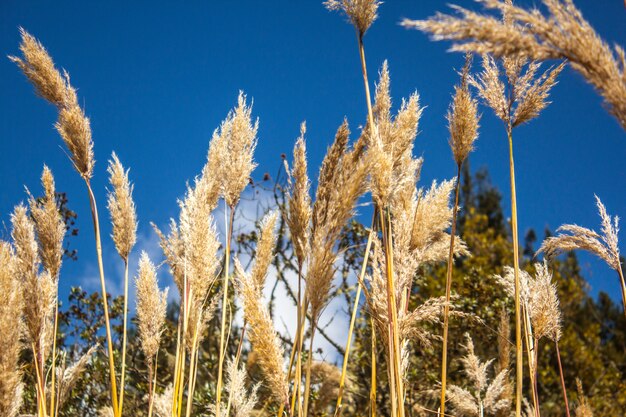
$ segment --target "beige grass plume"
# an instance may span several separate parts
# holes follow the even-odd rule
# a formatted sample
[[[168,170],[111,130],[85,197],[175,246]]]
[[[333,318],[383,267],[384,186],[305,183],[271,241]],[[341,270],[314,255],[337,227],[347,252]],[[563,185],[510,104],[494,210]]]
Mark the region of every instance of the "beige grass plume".
[[[129,180],[128,174],[128,170],[125,170],[115,153],[113,153],[107,169],[109,176],[109,181],[112,188],[108,195],[107,205],[110,213],[113,227],[113,232],[112,237],[117,251],[124,261],[128,263],[128,258],[131,251],[136,242],[137,220],[135,205],[132,197],[133,187]]]
[[[337,131],[334,142],[329,149],[322,163],[320,170],[315,200],[313,207],[311,241],[311,254],[309,258],[307,274],[306,296],[309,302],[311,316],[315,322],[328,302],[328,295],[331,288],[335,269],[334,265],[336,256],[335,245],[342,229],[349,218],[353,215],[355,206],[358,199],[365,191],[365,181],[368,171],[367,158],[356,157],[360,148],[348,149],[349,133],[347,122],[344,122]]]
[[[185,294],[184,283],[185,275],[196,298],[203,302],[209,290],[215,283],[217,279],[217,271],[219,267],[218,250],[220,245],[212,213],[217,197],[214,189],[208,183],[209,179],[203,175],[195,181],[194,186],[188,186],[185,198],[179,202],[180,210],[179,221],[171,220],[170,225],[170,233],[166,235],[153,225],[160,238],[160,244],[169,265],[180,294]]]
[[[536,60],[567,59],[574,69],[593,85],[602,97],[607,108],[618,120],[622,127],[626,130],[626,79],[625,75],[626,61],[623,48],[617,44],[612,48],[600,36],[577,8],[571,0],[541,0],[548,12],[546,16],[536,9],[526,10],[505,0],[483,0],[479,2],[489,9],[495,9],[507,15],[517,25],[510,25],[491,15],[478,13],[456,6],[457,15],[438,14],[431,19],[418,21],[405,19],[402,23],[405,27],[415,28],[432,34],[435,40],[446,39],[456,41],[452,49],[482,53],[489,53],[500,57],[516,55]]]
[[[137,311],[138,327],[142,349],[149,363],[153,361],[158,351],[162,332],[164,327],[167,305],[167,300],[168,288],[161,292],[158,286],[155,266],[151,262],[146,252],[142,252],[139,263],[139,270],[135,282],[137,293]]]
[[[461,360],[464,372],[468,382],[473,386],[464,388],[457,385],[449,385],[447,397],[457,415],[461,417],[478,417],[486,414],[493,415],[510,406],[509,400],[502,397],[504,392],[505,382],[508,372],[505,370],[501,371],[489,382],[489,369],[493,360],[482,362],[475,354],[473,342],[469,334],[465,334],[466,344],[464,347],[467,353]]]
[[[172,417],[172,410],[173,398],[174,390],[172,384],[168,384],[165,388],[163,392],[155,395],[154,402],[154,410],[155,414],[159,417]]]
[[[311,211],[310,182],[307,171],[306,144],[304,136],[306,132],[306,124],[303,122],[300,129],[300,136],[297,140],[293,152],[293,166],[289,176],[289,182],[290,188],[288,198],[288,206],[286,218],[297,259],[302,264],[309,254]]]
[[[381,2],[377,0],[328,0],[323,3],[330,11],[340,11],[344,13],[350,22],[355,28],[359,34],[359,36],[363,36],[378,16],[378,7],[380,6]]]
[[[40,199],[36,199],[30,194],[29,203],[32,217],[34,221],[40,256],[43,266],[55,280],[58,280],[59,273],[62,261],[62,257],[64,252],[63,245],[63,241],[66,230],[64,221],[58,209],[56,199],[55,183],[52,173],[48,167],[44,165],[41,181],[44,191],[44,196]]]
[[[552,281],[552,275],[548,269],[547,263],[535,263],[535,278],[531,281],[529,303],[529,311],[534,333],[534,337],[538,340],[547,337],[556,343],[561,337],[561,332],[562,328],[561,319],[561,313],[556,285]]]
[[[0,241],[0,332],[1,336],[0,341],[0,409],[4,410],[7,417],[17,417],[23,401],[22,395],[23,391],[22,374],[19,364],[20,353],[22,348],[21,338],[23,329],[22,316],[23,301],[20,282],[16,269],[16,259],[11,246],[8,242]]]
[[[466,62],[461,73],[461,84],[455,87],[455,92],[447,116],[450,138],[449,142],[457,166],[460,166],[474,148],[474,143],[478,137],[479,120],[477,99],[473,98],[469,88],[469,81],[471,65],[471,54],[466,55]]]
[[[538,76],[540,64],[536,62],[531,62],[527,64],[525,72],[522,72],[523,62],[516,62],[512,60],[502,60],[502,69],[494,58],[488,55],[483,55],[483,72],[470,79],[470,83],[477,88],[479,94],[485,102],[504,123],[510,129],[536,118],[549,103],[548,98],[549,92],[556,83],[556,78],[563,68],[565,63],[550,68]],[[506,84],[500,79],[506,79]]]
[[[375,130],[368,125],[366,131],[371,160],[370,175],[370,186],[374,201],[382,207],[388,204],[393,204],[402,192],[413,187],[417,179],[416,174],[422,161],[414,159],[412,154],[414,142],[418,132],[418,124],[423,110],[419,104],[419,97],[417,93],[413,93],[407,101],[403,99],[400,108],[394,117],[391,112],[392,101],[390,93],[390,79],[387,61],[382,66],[378,83],[376,87],[375,104],[373,109]]]
[[[52,345],[53,331],[53,321],[57,292],[56,282],[47,270],[40,272],[41,262],[38,253],[38,247],[35,237],[35,224],[28,215],[26,207],[22,205],[18,205],[11,216],[12,228],[12,236],[14,244],[17,262],[16,272],[21,282],[25,307],[24,314],[28,341],[34,345],[41,360],[41,364],[45,363],[45,357]]]
[[[246,94],[239,92],[237,107],[229,113],[227,117],[213,134],[211,141],[211,147],[215,149],[214,159],[208,159],[212,161],[219,161],[219,171],[210,174],[217,176],[221,181],[221,194],[230,208],[235,207],[239,200],[241,193],[249,182],[251,172],[257,166],[253,161],[253,154],[257,141],[258,119],[253,122],[251,117],[252,105],[248,106],[246,102]]]
[[[274,256],[274,251],[276,244],[276,234],[275,230],[278,219],[278,211],[273,210],[266,214],[260,222],[260,237],[257,244],[255,258],[254,256],[255,261],[250,274],[257,287],[262,290],[264,286],[267,273]]]
[[[578,378],[576,378],[577,391],[578,393],[579,403],[575,410],[575,417],[593,417],[593,411],[585,394],[583,390],[582,381]]]
[[[74,88],[70,85],[68,72],[61,74],[55,67],[54,62],[41,43],[23,29],[20,29],[22,40],[20,47],[22,58],[12,56],[8,57],[19,66],[34,86],[37,94],[56,106],[59,112],[58,119],[55,126],[67,147],[72,161],[79,174],[88,182],[91,178],[93,173],[94,161],[90,122],[79,105]]]
[[[84,373],[89,363],[89,361],[95,353],[99,350],[100,346],[97,344],[88,349],[88,350],[67,368],[62,368],[60,367],[56,369],[58,382],[58,402],[56,406],[60,410],[69,398],[74,387]]]
[[[262,292],[257,283],[243,268],[236,258],[235,263],[235,284],[243,303],[244,317],[249,326],[248,337],[253,348],[258,354],[260,368],[263,372],[265,381],[272,394],[273,399],[280,404],[288,402],[288,393],[289,387],[286,374],[283,367],[283,349],[262,296]]]
[[[607,214],[606,208],[599,198],[595,196],[599,214],[601,219],[601,228],[602,234],[599,234],[593,230],[580,226],[567,224],[562,226],[557,229],[558,235],[545,239],[537,253],[544,252],[547,258],[551,258],[563,252],[575,250],[585,250],[597,256],[604,261],[619,274],[623,303],[626,315],[626,284],[621,266],[620,253],[618,245],[619,219],[617,216],[613,217]]]
[[[237,367],[235,361],[229,360],[226,366],[226,389],[229,393],[229,397],[232,403],[233,417],[252,417],[254,414],[254,408],[258,401],[258,397],[257,393],[259,386],[258,384],[253,385],[249,391],[246,387],[247,380],[245,369]]]

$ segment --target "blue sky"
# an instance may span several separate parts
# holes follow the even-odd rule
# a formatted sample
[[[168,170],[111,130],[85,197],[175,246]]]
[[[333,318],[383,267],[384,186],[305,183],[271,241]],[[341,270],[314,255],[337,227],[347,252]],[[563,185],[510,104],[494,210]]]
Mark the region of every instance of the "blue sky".
[[[226,1],[146,2],[25,1],[5,0],[0,6],[0,56],[18,53],[19,25],[24,27],[43,42],[59,66],[68,70],[92,124],[97,163],[93,185],[98,195],[103,220],[108,217],[105,211],[106,161],[114,149],[131,172],[140,222],[138,247],[158,256],[158,249],[149,222],[165,227],[169,218],[178,215],[176,199],[184,193],[185,183],[200,172],[211,134],[235,103],[240,88],[254,99],[254,115],[260,117],[256,178],[278,171],[281,153],[290,153],[302,120],[307,120],[310,167],[318,167],[335,130],[345,115],[356,137],[366,111],[354,31],[340,16],[326,11],[319,1]],[[599,228],[593,195],[598,193],[610,212],[626,218],[626,195],[623,191],[626,178],[626,135],[601,106],[600,99],[578,74],[566,68],[552,95],[554,103],[534,122],[515,131],[521,236],[532,226],[542,237],[545,226],[554,229],[564,222]],[[95,291],[95,252],[84,183],[70,166],[53,125],[56,110],[35,95],[24,77],[8,59],[0,58],[0,221],[4,238],[13,206],[25,198],[24,185],[37,192],[42,165],[46,162],[57,176],[57,188],[68,193],[71,208],[79,213],[80,235],[71,244],[79,249],[79,262],[66,262],[62,277],[62,291],[81,282]],[[388,1],[380,8],[380,17],[366,36],[366,50],[372,83],[383,59],[389,59],[394,103],[418,90],[424,110],[415,152],[425,158],[422,185],[453,176],[455,169],[447,143],[445,115],[456,76],[454,69],[462,67],[462,55],[447,53],[448,43],[431,42],[424,34],[397,26],[402,17],[424,18],[446,8],[445,1]],[[507,149],[502,127],[489,110],[483,107],[481,136],[471,160],[472,168],[487,167],[495,184],[502,190],[508,213],[508,180]],[[620,0],[605,1],[579,0],[575,2],[607,41],[626,44],[626,10]],[[594,292],[603,289],[619,300],[618,280],[608,268],[589,257],[581,257]],[[115,292],[122,266],[114,254],[106,220],[103,232],[107,272]],[[464,6],[475,7],[472,1],[457,1]]]

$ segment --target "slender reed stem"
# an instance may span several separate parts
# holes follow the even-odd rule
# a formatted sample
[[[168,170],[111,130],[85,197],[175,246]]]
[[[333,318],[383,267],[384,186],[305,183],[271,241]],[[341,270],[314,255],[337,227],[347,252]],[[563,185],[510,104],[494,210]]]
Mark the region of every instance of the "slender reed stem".
[[[352,337],[359,305],[360,297],[362,290],[362,285],[367,267],[373,237],[377,211],[374,210],[371,227],[369,233],[360,273],[357,283],[357,287],[351,319],[347,339],[340,380],[338,396],[334,416],[337,417],[342,415],[342,402],[348,363]]]
[[[535,407],[535,411],[536,417],[540,417],[540,410],[538,390],[538,371],[539,349],[539,340],[536,338],[534,338],[534,369],[531,371],[534,376],[532,383],[534,395]]]
[[[117,393],[115,368],[114,361],[114,354],[111,331],[108,307],[108,298],[106,290],[102,253],[101,239],[97,207],[95,197],[89,181],[86,181],[89,197],[95,236],[97,257],[98,263],[101,286],[106,331],[109,366],[110,381],[111,387],[112,406],[115,417],[119,417],[119,409]]]
[[[511,222],[513,245],[514,269],[515,293],[515,323],[516,345],[516,417],[521,417],[523,378],[523,359],[521,318],[520,295],[519,260],[518,223],[517,225],[517,206],[515,182],[515,175],[513,145],[512,130],[510,126],[507,128],[509,148],[509,159],[512,215]]]
[[[290,357],[288,376],[288,381],[291,381],[291,375],[293,363],[295,359],[295,370],[294,383],[290,407],[290,415],[294,415],[296,402],[298,405],[297,415],[300,416],[301,406],[301,388],[300,388],[302,376],[301,363],[301,343],[302,311],[301,312],[302,306],[302,260],[298,259],[298,280],[297,303],[297,325],[296,334]]]
[[[393,265],[393,250],[391,220],[389,212],[387,212],[387,220],[382,222],[383,239],[385,247],[385,255],[387,282],[387,299],[390,329],[390,350],[393,350],[393,355],[389,355],[391,364],[390,369],[391,373],[390,377],[394,379],[394,383],[395,390],[394,395],[397,402],[397,412],[400,417],[404,417],[404,402],[403,383],[401,373],[401,359],[399,337],[397,304],[396,300]],[[385,219],[382,208],[380,208],[380,218]]]
[[[617,270],[620,280],[621,287],[622,293],[622,298],[624,315],[626,316],[626,283],[621,265],[621,263],[617,269]]]
[[[555,343],[556,348],[557,358],[559,369],[560,378],[563,395],[566,411],[566,417],[570,417],[569,403],[568,400],[567,393],[562,365],[558,340]]]
[[[56,416],[55,399],[56,359],[56,346],[57,342],[58,320],[58,285],[57,287],[57,297],[55,301],[55,311],[53,333],[52,361],[51,366],[51,375],[50,398],[50,416]]]
[[[34,343],[33,342],[32,348],[34,359],[35,368],[37,383],[37,391],[38,415],[41,417],[46,417],[46,405],[45,386],[43,374],[43,369],[39,363],[40,354],[38,353]]]
[[[152,413],[152,408],[154,391],[153,380],[153,365],[149,363],[148,370],[148,417],[151,417]]]
[[[456,231],[457,214],[458,210],[460,185],[461,168],[461,164],[458,164],[457,174],[455,188],[455,203],[453,209],[453,213],[450,238],[450,245],[448,257],[446,284],[446,303],[444,307],[443,338],[443,342],[441,368],[441,384],[440,407],[440,416],[445,415],[446,381],[447,383],[447,354],[448,336],[449,314],[449,306],[451,295],[452,274],[454,265],[454,247]]]
[[[538,357],[536,351],[532,328],[531,321],[528,311],[523,305],[522,307],[524,338],[527,347],[526,351],[528,360],[529,373],[531,388],[531,394],[536,416],[537,417],[539,412],[538,394],[535,389],[536,383],[536,369]]]
[[[305,385],[304,398],[303,415],[304,417],[308,416],[308,406],[310,394],[311,372],[312,361],[313,353],[313,344],[316,326],[315,320],[313,317],[311,320],[311,333],[309,350],[309,354],[307,360],[306,372]]]
[[[377,398],[376,389],[377,382],[376,363],[376,340],[375,329],[374,325],[373,318],[370,317],[371,339],[371,361],[370,402],[371,417],[376,417],[376,396]]]
[[[186,404],[186,417],[190,417],[193,404],[193,397],[195,385],[195,379],[197,368],[197,348],[198,334],[197,330],[199,325],[199,319],[194,328],[194,334],[190,351],[190,359],[188,381],[187,406]]]
[[[127,327],[128,305],[128,278],[129,270],[128,261],[126,258],[124,261],[125,268],[124,277],[124,294],[123,331],[122,354],[121,376],[120,383],[119,406],[119,416],[121,417],[123,413],[124,389],[125,381],[126,355],[127,345]]]
[[[225,207],[225,224],[227,232],[225,255],[225,261],[223,287],[222,315],[221,320],[220,345],[220,349],[218,369],[218,377],[216,391],[216,417],[220,417],[221,395],[223,380],[223,365],[225,354],[225,343],[226,321],[226,306],[228,302],[229,267],[230,257],[230,251],[234,217],[234,207]],[[230,208],[230,222],[227,213]]]

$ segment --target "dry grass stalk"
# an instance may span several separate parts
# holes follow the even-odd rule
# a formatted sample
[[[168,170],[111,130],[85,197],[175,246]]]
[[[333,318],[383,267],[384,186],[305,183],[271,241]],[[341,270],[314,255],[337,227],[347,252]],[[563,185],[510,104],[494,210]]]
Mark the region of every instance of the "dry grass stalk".
[[[276,235],[275,231],[278,218],[278,211],[271,211],[264,216],[260,223],[260,237],[257,244],[254,264],[250,273],[251,278],[261,293],[262,293],[269,268],[274,257],[274,251],[276,244]],[[242,327],[241,336],[238,345],[236,356],[233,362],[236,370],[239,365],[247,323],[245,319]],[[229,415],[233,399],[229,396],[226,409],[226,415]]]
[[[575,70],[591,83],[602,97],[609,112],[616,117],[621,126],[626,130],[626,83],[625,72],[626,62],[623,48],[617,44],[612,48],[599,35],[570,0],[542,0],[549,14],[545,15],[536,9],[528,10],[512,5],[510,1],[496,0],[483,0],[479,2],[489,9],[496,9],[507,16],[518,25],[511,26],[490,15],[473,12],[457,6],[452,6],[458,12],[457,16],[439,14],[428,20],[416,21],[404,20],[402,25],[431,33],[436,40],[447,39],[456,41],[452,49],[492,54],[496,56],[521,56],[536,60],[567,59]]]
[[[543,338],[548,338],[556,344],[559,362],[560,362],[560,354],[558,350],[558,342],[561,336],[561,315],[556,287],[552,282],[552,276],[545,262],[534,264],[536,274],[532,276],[524,271],[520,271],[520,301],[523,315],[528,347],[528,357],[534,404],[533,409],[538,410],[537,385],[538,363],[538,343]],[[505,275],[495,277],[503,286],[508,295],[513,297],[515,293],[515,280],[513,268],[505,267]],[[569,414],[567,396],[564,384],[562,368],[559,363],[564,399]]]
[[[45,377],[46,373],[45,369],[46,359],[52,347],[54,336],[54,316],[57,294],[57,288],[56,281],[47,270],[40,271],[41,261],[39,257],[39,249],[36,239],[34,221],[29,217],[27,209],[24,205],[18,205],[11,216],[12,230],[11,234],[15,250],[16,261],[15,266],[15,272],[20,282],[24,304],[24,318],[27,340],[33,352],[33,358],[36,370],[38,406],[38,413],[45,416],[47,412]]]
[[[195,375],[195,354],[204,331],[207,315],[212,314],[217,300],[213,300],[207,304],[207,299],[211,289],[217,283],[219,263],[218,255],[219,243],[212,213],[217,204],[220,189],[209,171],[217,165],[216,146],[212,143],[201,176],[195,179],[193,186],[188,186],[185,198],[179,202],[180,212],[178,224],[173,218],[170,223],[170,231],[167,236],[154,226],[160,238],[160,244],[181,296],[181,307],[178,330],[179,336],[177,341],[176,360],[172,398],[174,402],[171,407],[177,415],[183,409],[184,376],[187,351],[190,359],[188,399],[192,398]],[[187,411],[191,412],[191,401],[188,401]]]
[[[311,253],[308,259],[305,297],[308,301],[311,324],[310,351],[307,363],[303,411],[306,417],[308,410],[310,382],[310,369],[312,362],[312,347],[318,320],[328,302],[335,270],[336,251],[335,246],[342,229],[353,213],[358,199],[364,192],[368,166],[367,158],[363,156],[362,140],[357,141],[352,149],[348,149],[349,131],[346,121],[338,129],[333,143],[327,152],[320,169],[315,199],[313,206],[311,236]]]
[[[225,251],[222,309],[218,371],[216,403],[216,416],[220,417],[220,410],[223,374],[223,365],[225,358],[226,319],[230,270],[230,251],[235,208],[244,189],[250,180],[250,174],[256,165],[253,161],[253,153],[257,142],[258,118],[254,123],[251,116],[252,106],[247,106],[245,93],[240,92],[238,98],[238,106],[230,112],[219,128],[214,132],[209,153],[209,162],[214,162],[214,167],[219,170],[210,174],[217,175],[221,182],[220,192],[230,212],[230,220],[225,211],[225,228],[227,232]]]
[[[21,336],[24,330],[22,320],[23,299],[21,289],[21,285],[17,271],[17,260],[9,242],[0,241],[0,334],[2,334],[0,341],[0,408],[5,412],[7,417],[17,417],[22,404],[22,395],[23,391],[22,374],[19,364],[19,359],[22,348]]]
[[[125,170],[115,153],[113,153],[107,170],[109,174],[109,181],[114,190],[109,192],[107,203],[113,227],[112,237],[117,251],[124,262],[124,291],[123,324],[122,358],[119,401],[119,414],[122,415],[124,395],[126,360],[127,332],[128,294],[128,257],[136,242],[137,221],[135,205],[132,198],[133,186],[128,179],[128,170]]]
[[[469,334],[465,334],[466,342],[465,348],[467,353],[461,360],[465,374],[469,381],[473,386],[466,388],[455,385],[450,385],[448,389],[448,398],[454,410],[459,417],[481,417],[485,415],[495,415],[510,406],[509,400],[505,395],[505,382],[509,371],[503,370],[496,374],[490,383],[488,373],[493,360],[482,362],[476,355],[474,351],[474,344]]]
[[[559,227],[557,236],[547,238],[543,243],[538,252],[544,252],[547,258],[551,258],[563,252],[575,250],[585,250],[597,256],[618,273],[620,281],[624,311],[626,315],[626,284],[621,264],[618,242],[619,220],[617,216],[612,217],[608,215],[605,207],[599,198],[596,196],[596,203],[601,220],[601,226],[602,234],[599,234],[593,230],[579,226],[567,224]]]
[[[141,342],[141,346],[147,361],[149,372],[149,397],[148,406],[150,411],[152,408],[152,403],[154,396],[154,387],[152,383],[153,377],[156,382],[155,367],[155,361],[159,348],[161,336],[164,327],[167,305],[168,288],[161,292],[158,287],[156,269],[145,252],[142,252],[139,264],[139,270],[135,281],[137,292],[137,310],[138,328]]]
[[[48,167],[44,165],[41,181],[44,191],[44,198],[36,199],[30,194],[29,204],[36,231],[39,253],[43,266],[54,280],[57,287],[64,249],[63,242],[66,230],[65,223],[57,207],[54,177]],[[58,300],[55,300],[52,349],[50,408],[50,414],[54,415],[55,406],[56,352],[56,341],[58,314]]]
[[[512,133],[514,128],[535,118],[549,104],[547,100],[549,92],[556,82],[556,78],[563,68],[564,64],[549,69],[541,75],[536,75],[541,65],[533,61],[529,62],[525,56],[503,56],[499,62],[485,52],[483,56],[483,72],[469,81],[476,89],[485,102],[503,122],[507,133],[509,148],[509,164],[512,214],[511,223],[513,246],[515,284],[516,364],[516,416],[520,417],[522,410],[522,397],[523,367],[521,358],[523,353],[522,338],[522,322],[519,289],[519,245],[517,221],[517,200],[516,196],[513,139]],[[505,0],[506,10],[498,24],[510,31],[524,32],[527,28],[515,21],[509,11],[512,6],[511,0]],[[405,26],[414,26],[428,31],[429,24],[437,25],[435,21],[415,22],[404,21]]]
[[[110,321],[109,316],[106,286],[102,256],[102,251],[98,213],[95,197],[90,183],[93,173],[94,165],[93,144],[90,123],[83,110],[79,105],[75,90],[70,84],[67,71],[62,75],[55,67],[52,59],[40,42],[21,28],[22,41],[20,47],[23,57],[10,57],[22,70],[34,86],[37,94],[55,105],[58,110],[58,119],[55,126],[67,148],[74,167],[85,181],[88,191],[95,236],[97,255],[106,328],[112,406],[115,417],[119,417],[118,399]]]
[[[461,84],[455,88],[455,93],[447,115],[450,137],[449,142],[457,168],[457,174],[455,184],[455,199],[452,216],[446,280],[446,303],[444,307],[442,356],[441,367],[441,392],[439,413],[445,416],[445,398],[446,392],[447,370],[448,320],[451,291],[456,228],[459,199],[461,168],[463,163],[474,147],[474,143],[478,136],[479,118],[477,109],[478,103],[472,96],[469,89],[469,80],[471,65],[471,55],[468,54],[461,75]]]
[[[297,323],[296,336],[291,356],[295,356],[295,379],[290,412],[293,416],[295,404],[298,403],[298,416],[301,412],[301,408],[302,356],[302,345],[305,307],[306,303],[302,296],[302,278],[304,265],[310,250],[310,232],[312,212],[311,206],[310,185],[307,169],[306,146],[305,137],[306,125],[303,121],[300,128],[300,136],[297,140],[293,152],[293,167],[291,171],[287,170],[289,174],[289,191],[287,199],[288,205],[286,219],[297,260],[298,276],[297,309]],[[289,371],[289,381],[291,378],[291,365]]]
[[[509,315],[503,307],[500,313],[500,322],[498,328],[498,361],[495,370],[497,372],[508,371],[510,367],[511,349],[512,344],[510,340],[510,322]],[[507,400],[508,406],[496,413],[497,417],[509,417],[511,413],[511,406],[513,399],[513,395],[514,389],[508,377],[503,382],[504,388],[500,398]]]
[[[243,303],[244,317],[249,326],[248,337],[253,348],[258,353],[259,365],[263,372],[266,382],[272,393],[273,398],[278,404],[285,405],[288,401],[288,387],[287,376],[283,367],[283,349],[267,309],[264,305],[262,292],[257,283],[243,268],[237,259],[235,262],[236,287]]]

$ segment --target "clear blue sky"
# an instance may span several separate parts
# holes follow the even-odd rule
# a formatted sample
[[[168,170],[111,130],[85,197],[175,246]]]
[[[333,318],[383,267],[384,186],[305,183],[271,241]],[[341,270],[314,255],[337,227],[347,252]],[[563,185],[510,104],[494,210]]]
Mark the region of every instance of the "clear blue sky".
[[[326,11],[319,1],[197,1],[175,2],[153,1],[30,1],[4,0],[0,6],[0,56],[18,53],[20,25],[42,41],[59,65],[68,70],[92,124],[97,162],[94,181],[105,220],[106,161],[114,149],[131,172],[140,222],[140,247],[157,253],[149,222],[163,226],[178,213],[176,199],[184,193],[185,182],[200,172],[211,134],[235,103],[239,88],[254,99],[254,115],[260,118],[256,179],[278,170],[281,153],[290,153],[302,119],[307,121],[310,167],[318,167],[336,128],[346,115],[355,134],[364,120],[365,104],[354,31],[340,16]],[[521,235],[532,226],[542,237],[544,228],[572,222],[595,228],[599,227],[593,196],[598,193],[611,213],[626,217],[626,134],[602,108],[598,96],[575,72],[566,69],[552,95],[554,103],[535,122],[516,131],[516,148]],[[0,218],[4,238],[13,206],[25,198],[24,185],[38,191],[38,177],[45,162],[56,175],[58,188],[69,195],[70,207],[79,213],[80,234],[71,244],[79,249],[79,263],[67,262],[62,276],[64,290],[94,273],[95,255],[84,183],[69,165],[53,126],[56,110],[34,95],[30,85],[10,60],[0,58]],[[397,26],[402,17],[424,18],[446,8],[445,1],[387,1],[380,9],[380,17],[365,38],[370,75],[374,76],[384,59],[389,60],[395,102],[417,90],[425,107],[415,151],[425,157],[422,184],[454,176],[444,117],[463,56],[445,52],[449,44],[432,42],[423,34]],[[483,109],[482,129],[476,152],[471,157],[472,168],[487,166],[495,183],[502,191],[508,213],[508,171],[503,128],[488,109]],[[607,40],[626,45],[626,12],[622,0],[576,0],[583,13]],[[602,264],[583,256],[585,271],[595,292],[600,288],[619,298],[617,278]],[[112,280],[119,279],[119,259],[108,255],[106,267]],[[113,254],[107,225],[104,231],[105,254]],[[464,6],[476,7],[472,1],[457,1]]]

